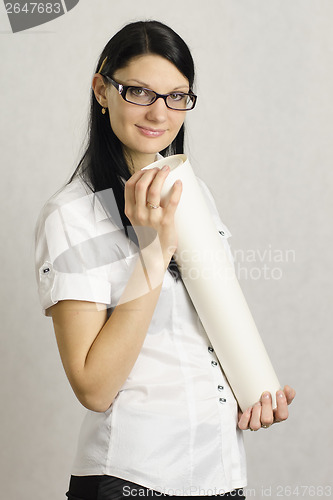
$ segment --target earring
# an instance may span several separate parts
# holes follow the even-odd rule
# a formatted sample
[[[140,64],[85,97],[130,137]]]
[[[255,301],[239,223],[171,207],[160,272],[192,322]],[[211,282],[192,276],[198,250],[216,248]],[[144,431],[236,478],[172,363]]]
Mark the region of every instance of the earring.
[[[103,107],[102,106],[102,110],[101,110],[103,115],[105,115],[106,111],[107,110]]]

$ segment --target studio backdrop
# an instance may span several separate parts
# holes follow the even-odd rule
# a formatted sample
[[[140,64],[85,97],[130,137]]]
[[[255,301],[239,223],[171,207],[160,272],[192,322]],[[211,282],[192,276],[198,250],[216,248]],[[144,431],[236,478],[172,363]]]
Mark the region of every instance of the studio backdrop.
[[[91,81],[97,59],[107,40],[129,21],[155,18],[171,26],[188,43],[196,63],[198,105],[186,118],[186,153],[195,172],[211,189],[222,220],[233,234],[229,239],[239,282],[281,383],[290,385],[298,391],[288,421],[258,432],[244,432],[248,463],[247,498],[316,498],[333,496],[331,451],[333,446],[332,429],[332,325],[332,239],[333,33],[333,3],[329,0],[260,0],[152,1],[82,0],[38,3],[35,15],[17,16],[25,2],[0,4],[1,95],[1,292],[1,497],[10,500],[57,500],[65,497],[79,429],[85,411],[71,390],[60,361],[51,319],[43,316],[38,299],[34,268],[34,228],[38,214],[46,200],[69,179],[83,152],[88,113]]]

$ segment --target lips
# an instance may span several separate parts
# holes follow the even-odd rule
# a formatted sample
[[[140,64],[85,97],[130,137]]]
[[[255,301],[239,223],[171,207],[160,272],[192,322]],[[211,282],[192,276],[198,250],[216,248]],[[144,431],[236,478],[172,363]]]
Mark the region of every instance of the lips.
[[[153,138],[162,136],[165,132],[165,130],[163,129],[155,129],[147,127],[136,125],[139,130],[144,136]]]

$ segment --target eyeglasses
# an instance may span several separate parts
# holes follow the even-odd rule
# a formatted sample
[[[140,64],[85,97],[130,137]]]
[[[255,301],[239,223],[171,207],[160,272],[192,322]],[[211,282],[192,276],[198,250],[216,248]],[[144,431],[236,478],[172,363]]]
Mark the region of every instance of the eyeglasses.
[[[197,96],[190,91],[189,93],[177,92],[172,92],[168,94],[160,94],[150,89],[136,86],[126,86],[118,83],[108,76],[106,75],[102,75],[116,88],[124,100],[130,103],[142,106],[148,106],[154,103],[157,99],[162,98],[169,109],[180,111],[187,111],[193,109],[197,100]]]

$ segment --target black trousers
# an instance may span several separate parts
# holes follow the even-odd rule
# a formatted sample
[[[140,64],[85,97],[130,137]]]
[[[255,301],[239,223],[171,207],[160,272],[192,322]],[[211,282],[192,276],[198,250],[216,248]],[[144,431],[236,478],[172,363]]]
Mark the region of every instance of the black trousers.
[[[130,500],[134,498],[162,498],[168,496],[171,498],[189,498],[191,497],[173,496],[160,493],[136,484],[113,476],[104,475],[96,476],[71,476],[69,490],[66,494],[69,500],[116,500],[126,498]],[[241,499],[245,500],[242,489],[238,489],[228,493],[222,494],[217,496],[230,499]],[[208,498],[208,496],[196,496],[195,499]]]

